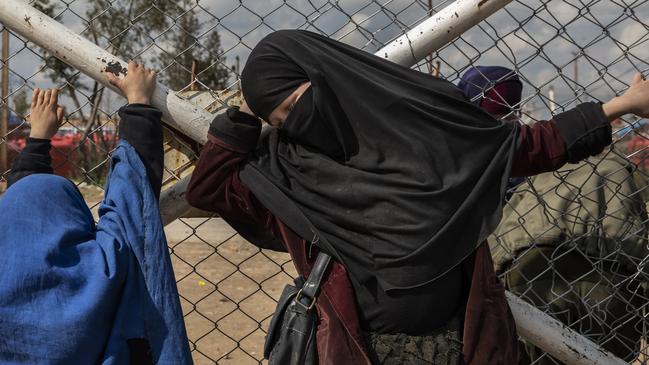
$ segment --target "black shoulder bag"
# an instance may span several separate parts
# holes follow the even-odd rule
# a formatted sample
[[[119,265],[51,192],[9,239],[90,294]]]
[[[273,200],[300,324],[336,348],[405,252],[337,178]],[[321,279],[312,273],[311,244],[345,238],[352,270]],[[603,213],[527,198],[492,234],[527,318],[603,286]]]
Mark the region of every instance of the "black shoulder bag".
[[[301,276],[294,279],[295,285],[286,285],[281,295],[270,323],[264,346],[264,357],[269,360],[269,365],[314,365],[318,363],[318,358],[316,344],[316,332],[318,320],[315,305],[319,291],[321,282],[331,258],[327,253],[320,252],[309,276],[305,282]]]

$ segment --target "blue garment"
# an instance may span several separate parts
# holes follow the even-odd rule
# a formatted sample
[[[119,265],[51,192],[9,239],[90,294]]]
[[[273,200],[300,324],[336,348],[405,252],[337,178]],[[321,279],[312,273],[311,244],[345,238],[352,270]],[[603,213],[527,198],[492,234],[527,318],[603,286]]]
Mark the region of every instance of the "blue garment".
[[[0,199],[0,350],[0,364],[129,364],[129,339],[146,339],[149,343],[153,360],[158,364],[192,364],[175,281],[156,199],[146,175],[145,167],[133,147],[123,140],[113,154],[104,200],[99,207],[99,222],[95,224],[81,194],[71,182],[61,177],[47,174],[30,175],[13,184]]]

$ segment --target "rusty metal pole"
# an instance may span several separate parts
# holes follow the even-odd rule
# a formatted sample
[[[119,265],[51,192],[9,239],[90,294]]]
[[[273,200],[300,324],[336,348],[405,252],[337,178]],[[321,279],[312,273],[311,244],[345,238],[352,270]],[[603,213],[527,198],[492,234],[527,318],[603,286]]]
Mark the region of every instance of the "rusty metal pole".
[[[573,61],[574,71],[574,91],[579,102],[581,101],[578,91],[579,87],[580,87],[578,79],[579,75],[578,67],[578,63],[579,53],[577,52],[573,52],[574,57],[575,57]]]
[[[192,59],[191,74],[191,79],[190,90],[193,91],[197,91],[198,87],[196,83],[197,74],[197,70],[198,64],[196,59]]]
[[[435,67],[433,72],[433,76],[438,77],[440,76],[441,64],[440,60],[435,62]]]
[[[239,77],[240,79],[240,58],[238,54],[235,58],[235,72],[238,78]],[[237,86],[239,90],[241,90],[241,86],[239,82],[237,85]]]
[[[2,108],[2,113],[0,119],[0,174],[4,174],[8,170],[7,151],[7,142],[5,139],[7,134],[9,118],[9,102],[8,98],[9,92],[9,30],[5,27],[2,33],[2,87],[1,96],[3,105]]]
[[[427,58],[428,60],[427,62],[429,75],[434,73],[433,62],[433,56],[431,52]],[[432,17],[433,11],[433,7],[432,0],[428,0],[428,16],[429,18]]]

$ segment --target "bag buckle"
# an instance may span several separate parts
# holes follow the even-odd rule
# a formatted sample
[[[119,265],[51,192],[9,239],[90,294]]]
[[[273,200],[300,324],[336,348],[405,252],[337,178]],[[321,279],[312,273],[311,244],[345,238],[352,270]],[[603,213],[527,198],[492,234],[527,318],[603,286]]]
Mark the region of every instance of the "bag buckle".
[[[303,297],[302,293],[302,289],[300,289],[296,295],[295,301],[299,304],[306,308],[307,310],[311,310],[314,306],[317,300],[317,297],[311,298],[311,303],[307,306],[300,302],[301,297]]]

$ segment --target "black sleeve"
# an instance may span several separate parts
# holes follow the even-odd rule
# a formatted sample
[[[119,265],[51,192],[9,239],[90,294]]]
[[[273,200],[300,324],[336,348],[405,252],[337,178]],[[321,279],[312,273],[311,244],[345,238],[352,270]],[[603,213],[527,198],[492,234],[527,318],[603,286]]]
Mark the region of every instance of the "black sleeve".
[[[119,126],[120,138],[124,139],[134,147],[144,164],[147,171],[147,175],[155,194],[159,197],[161,189],[164,159],[163,146],[163,132],[161,122],[162,113],[157,109],[149,105],[137,104],[130,104],[123,107],[119,110],[120,122]]]
[[[557,115],[553,118],[566,145],[567,157],[567,161],[571,163],[576,163],[588,157],[596,155],[602,152],[604,148],[612,143],[612,128],[610,123],[604,114],[601,103],[590,102],[588,103],[582,103],[573,109]]]
[[[246,113],[240,112],[238,107],[230,107],[226,112],[218,115],[212,122],[209,129],[209,134],[214,136],[230,145],[238,148],[246,152],[252,151],[256,147],[259,137],[261,129],[261,123],[259,119]]]
[[[13,161],[11,171],[8,177],[8,186],[10,186],[22,178],[29,175],[39,173],[45,173],[49,174],[53,173],[52,165],[52,160],[50,155],[51,143],[50,139],[31,138],[27,138],[25,147]]]

